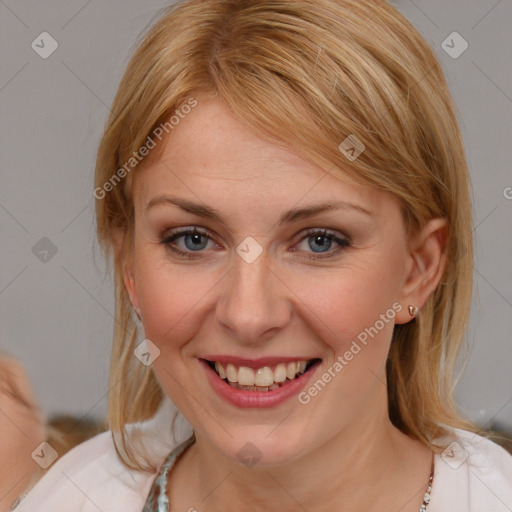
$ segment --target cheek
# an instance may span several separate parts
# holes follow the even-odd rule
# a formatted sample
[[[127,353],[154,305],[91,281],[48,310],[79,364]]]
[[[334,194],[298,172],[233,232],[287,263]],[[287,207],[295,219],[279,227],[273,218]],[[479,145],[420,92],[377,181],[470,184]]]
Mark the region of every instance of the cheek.
[[[172,264],[166,259],[164,251],[159,248],[142,248],[136,256],[135,264],[137,277],[136,282],[137,295],[144,323],[145,335],[162,350],[171,350],[177,344],[164,343],[174,339],[178,344],[191,338],[200,326],[196,320],[198,312],[204,313],[204,303],[207,299],[209,290],[213,289],[219,278],[213,271],[198,271],[193,265],[179,264]]]
[[[342,266],[334,271],[322,274],[316,272],[302,277],[294,288],[301,301],[301,310],[316,334],[333,352],[333,358],[347,354],[346,359],[358,359],[362,364],[366,364],[378,369],[385,359],[391,338],[396,314],[402,307],[397,301],[399,286],[399,273],[390,265],[386,265],[382,260],[356,266]]]
[[[385,367],[397,312],[403,307],[396,301],[398,276],[367,265],[360,268],[343,268],[318,280],[318,274],[314,280],[302,279],[302,286],[298,294],[302,300],[301,311],[321,345],[321,349],[330,354],[323,369],[300,396],[301,403],[306,404],[311,429],[320,428],[325,429],[324,418],[329,417],[329,428],[336,430],[342,424],[368,407],[368,402],[386,392]]]

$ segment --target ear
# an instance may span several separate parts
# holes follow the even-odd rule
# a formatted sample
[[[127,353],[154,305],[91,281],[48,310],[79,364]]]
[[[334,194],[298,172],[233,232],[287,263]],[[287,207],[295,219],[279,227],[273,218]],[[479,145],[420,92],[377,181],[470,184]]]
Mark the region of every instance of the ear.
[[[420,311],[441,280],[446,266],[446,259],[445,248],[448,230],[448,225],[446,219],[436,218],[429,221],[415,236],[409,245],[409,256],[407,261],[405,277],[399,300],[403,307],[396,315],[396,324],[404,324],[413,319]],[[417,307],[416,313],[412,316],[409,311],[409,306]]]
[[[140,317],[140,309],[138,301],[132,264],[130,260],[123,264],[123,279],[131,302],[135,310]]]
[[[140,314],[140,310],[136,291],[134,274],[133,270],[132,255],[123,251],[124,233],[121,229],[116,229],[113,234],[114,248],[117,258],[121,261],[123,280],[131,302],[135,310]]]

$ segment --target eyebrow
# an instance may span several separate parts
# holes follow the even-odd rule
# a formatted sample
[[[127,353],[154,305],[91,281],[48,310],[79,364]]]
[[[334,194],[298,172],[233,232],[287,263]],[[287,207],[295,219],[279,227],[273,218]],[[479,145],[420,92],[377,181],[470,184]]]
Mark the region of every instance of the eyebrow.
[[[372,212],[357,204],[350,203],[343,201],[330,201],[311,205],[305,207],[292,209],[282,214],[280,217],[278,225],[295,222],[318,214],[326,211],[339,210],[354,210],[369,216],[373,216]],[[224,224],[226,224],[225,220],[219,211],[209,206],[196,203],[186,199],[174,196],[158,195],[150,200],[144,209],[146,211],[158,205],[168,204],[177,206],[183,210],[194,215],[219,221]]]

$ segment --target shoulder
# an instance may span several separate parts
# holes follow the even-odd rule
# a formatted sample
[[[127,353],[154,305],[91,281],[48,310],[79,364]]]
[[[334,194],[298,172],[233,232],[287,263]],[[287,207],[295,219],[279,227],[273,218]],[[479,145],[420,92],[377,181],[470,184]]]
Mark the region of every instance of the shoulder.
[[[37,510],[41,512],[53,512],[67,506],[75,512],[95,512],[102,510],[113,512],[140,512],[143,508],[152,483],[156,475],[145,471],[132,470],[123,465],[116,451],[111,432],[106,431],[75,447],[58,460],[53,465],[20,502],[14,512],[27,512]],[[136,432],[136,442],[143,448],[152,462],[159,466],[174,447],[185,438],[190,429],[187,424],[178,426],[176,439],[171,430],[172,411],[168,404],[164,404],[153,418],[145,422],[129,425],[127,429],[131,435]]]
[[[68,503],[73,506],[73,510],[84,512],[103,510],[108,496],[105,492],[106,487],[115,495],[119,497],[124,506],[129,505],[145,489],[145,482],[150,475],[139,472],[134,472],[125,468],[117,457],[110,431],[100,434],[77,446],[56,461],[44,476],[34,486],[15,509],[16,512],[23,512],[33,510],[49,511],[62,509],[63,505]]]
[[[504,449],[489,439],[470,432],[458,429],[453,429],[450,436],[446,438],[450,443],[443,453],[436,456],[434,481],[429,512],[434,512],[449,509],[453,511],[476,512],[509,512],[512,508],[512,456]]]

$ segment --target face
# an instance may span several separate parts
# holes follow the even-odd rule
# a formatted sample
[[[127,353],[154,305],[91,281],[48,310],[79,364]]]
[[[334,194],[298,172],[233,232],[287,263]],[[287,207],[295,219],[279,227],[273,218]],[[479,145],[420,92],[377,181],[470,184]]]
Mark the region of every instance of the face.
[[[385,363],[394,324],[404,318],[407,302],[401,303],[410,263],[406,234],[398,202],[391,195],[345,182],[342,170],[336,176],[306,162],[297,153],[279,148],[257,137],[233,117],[225,105],[217,99],[204,99],[171,133],[160,156],[147,160],[134,180],[135,232],[132,258],[126,265],[125,280],[133,305],[140,310],[146,336],[161,352],[152,365],[163,388],[200,436],[226,458],[239,462],[244,450],[256,450],[261,464],[270,467],[290,462],[363,422],[369,411],[385,411]],[[236,389],[225,380],[253,382],[271,390]],[[308,214],[307,209],[328,203],[335,207]],[[219,376],[210,366],[220,361]]]

